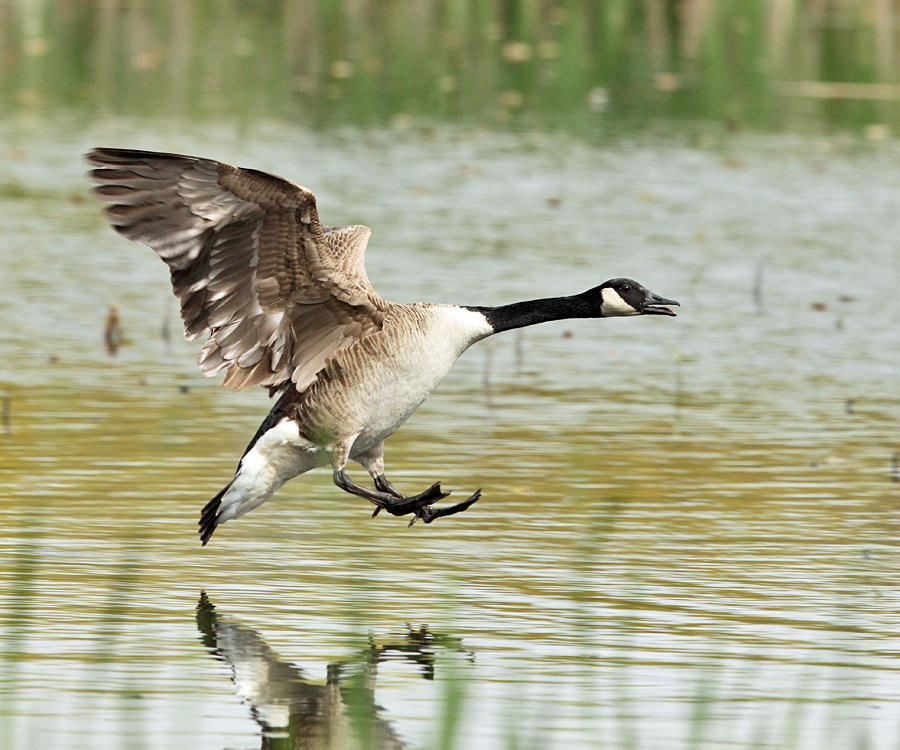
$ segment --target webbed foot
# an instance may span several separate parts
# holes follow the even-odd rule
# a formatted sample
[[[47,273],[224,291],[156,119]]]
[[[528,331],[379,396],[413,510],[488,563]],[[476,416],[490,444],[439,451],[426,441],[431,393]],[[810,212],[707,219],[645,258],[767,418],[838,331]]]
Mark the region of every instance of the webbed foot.
[[[443,491],[438,481],[422,492],[412,496],[406,496],[396,490],[383,474],[376,476],[374,480],[376,489],[372,490],[361,486],[352,481],[342,469],[334,472],[334,480],[337,485],[346,491],[368,500],[376,506],[372,515],[376,517],[382,509],[395,516],[414,514],[413,518],[409,525],[412,526],[419,517],[426,523],[430,523],[436,519],[464,511],[478,500],[481,495],[480,488],[464,501],[448,506],[437,508],[431,507],[435,502],[449,496],[450,492]]]
[[[383,509],[393,515],[399,516],[411,513],[418,513],[437,501],[450,495],[450,493],[441,491],[440,482],[436,482],[424,491],[412,496],[405,496],[395,491],[389,495],[378,497],[368,497],[377,506],[373,513],[373,518]]]
[[[480,498],[482,489],[478,488],[470,497],[463,501],[450,506],[434,507],[430,505],[425,505],[418,510],[408,526],[412,526],[419,517],[426,523],[430,523],[440,517],[452,515],[466,510]]]

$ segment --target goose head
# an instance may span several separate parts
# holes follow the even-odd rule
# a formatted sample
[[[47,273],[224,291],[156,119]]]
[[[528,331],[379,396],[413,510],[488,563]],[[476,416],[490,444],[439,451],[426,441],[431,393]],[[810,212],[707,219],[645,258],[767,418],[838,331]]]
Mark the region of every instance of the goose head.
[[[664,298],[650,291],[636,281],[626,278],[615,278],[607,281],[587,293],[592,299],[592,304],[598,312],[598,317],[632,316],[637,315],[661,315],[676,316],[669,306],[679,306],[677,301]]]

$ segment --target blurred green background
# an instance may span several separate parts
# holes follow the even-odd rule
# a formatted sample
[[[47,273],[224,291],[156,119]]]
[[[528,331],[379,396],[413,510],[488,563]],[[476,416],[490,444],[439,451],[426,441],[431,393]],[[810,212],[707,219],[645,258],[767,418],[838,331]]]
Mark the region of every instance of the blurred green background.
[[[355,0],[230,0],[195,2],[176,0],[33,0],[0,3],[0,100],[7,109],[37,113],[62,106],[92,112],[143,115],[282,117],[306,125],[391,123],[414,115],[474,121],[500,126],[549,126],[590,132],[601,122],[639,123],[660,118],[702,118],[762,128],[868,127],[874,136],[899,123],[898,8],[897,0],[414,0],[410,2]]]

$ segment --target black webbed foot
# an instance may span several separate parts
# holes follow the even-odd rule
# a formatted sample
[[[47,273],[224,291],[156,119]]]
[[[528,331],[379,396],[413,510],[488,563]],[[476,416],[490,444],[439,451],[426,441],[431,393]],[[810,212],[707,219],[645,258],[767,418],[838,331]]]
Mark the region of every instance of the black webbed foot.
[[[459,503],[449,506],[435,507],[428,505],[421,507],[408,525],[412,526],[419,517],[426,523],[430,523],[440,517],[452,515],[466,510],[480,498],[481,494],[481,489],[479,488],[467,499]]]
[[[382,509],[395,516],[414,514],[411,524],[421,517],[427,524],[440,517],[454,514],[465,510],[478,500],[481,494],[480,489],[463,502],[440,508],[431,508],[435,502],[449,496],[450,492],[443,491],[438,481],[422,492],[412,496],[406,496],[395,489],[383,474],[375,477],[375,491],[358,485],[349,478],[343,470],[339,469],[334,472],[334,481],[340,487],[350,493],[366,499],[373,503],[376,507],[372,515],[376,517]]]
[[[386,496],[369,496],[369,500],[378,506],[373,513],[374,518],[383,508],[392,515],[399,516],[418,512],[439,500],[449,496],[450,492],[442,492],[440,482],[436,482],[426,490],[413,496],[405,496],[401,494]]]

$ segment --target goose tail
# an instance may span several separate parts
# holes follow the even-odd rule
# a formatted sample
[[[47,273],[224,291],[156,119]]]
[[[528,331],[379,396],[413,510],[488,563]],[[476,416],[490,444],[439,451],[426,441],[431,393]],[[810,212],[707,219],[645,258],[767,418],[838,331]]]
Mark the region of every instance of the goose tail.
[[[232,486],[233,480],[221,490],[204,506],[199,523],[199,532],[202,546],[206,545],[217,527],[219,523],[219,516],[223,498],[228,491]]]
[[[296,421],[283,418],[272,426],[268,418],[243,456],[233,479],[204,506],[199,522],[200,543],[205,546],[218,526],[228,521],[239,517],[254,509],[271,497],[287,480],[322,463],[312,444],[300,439]]]

